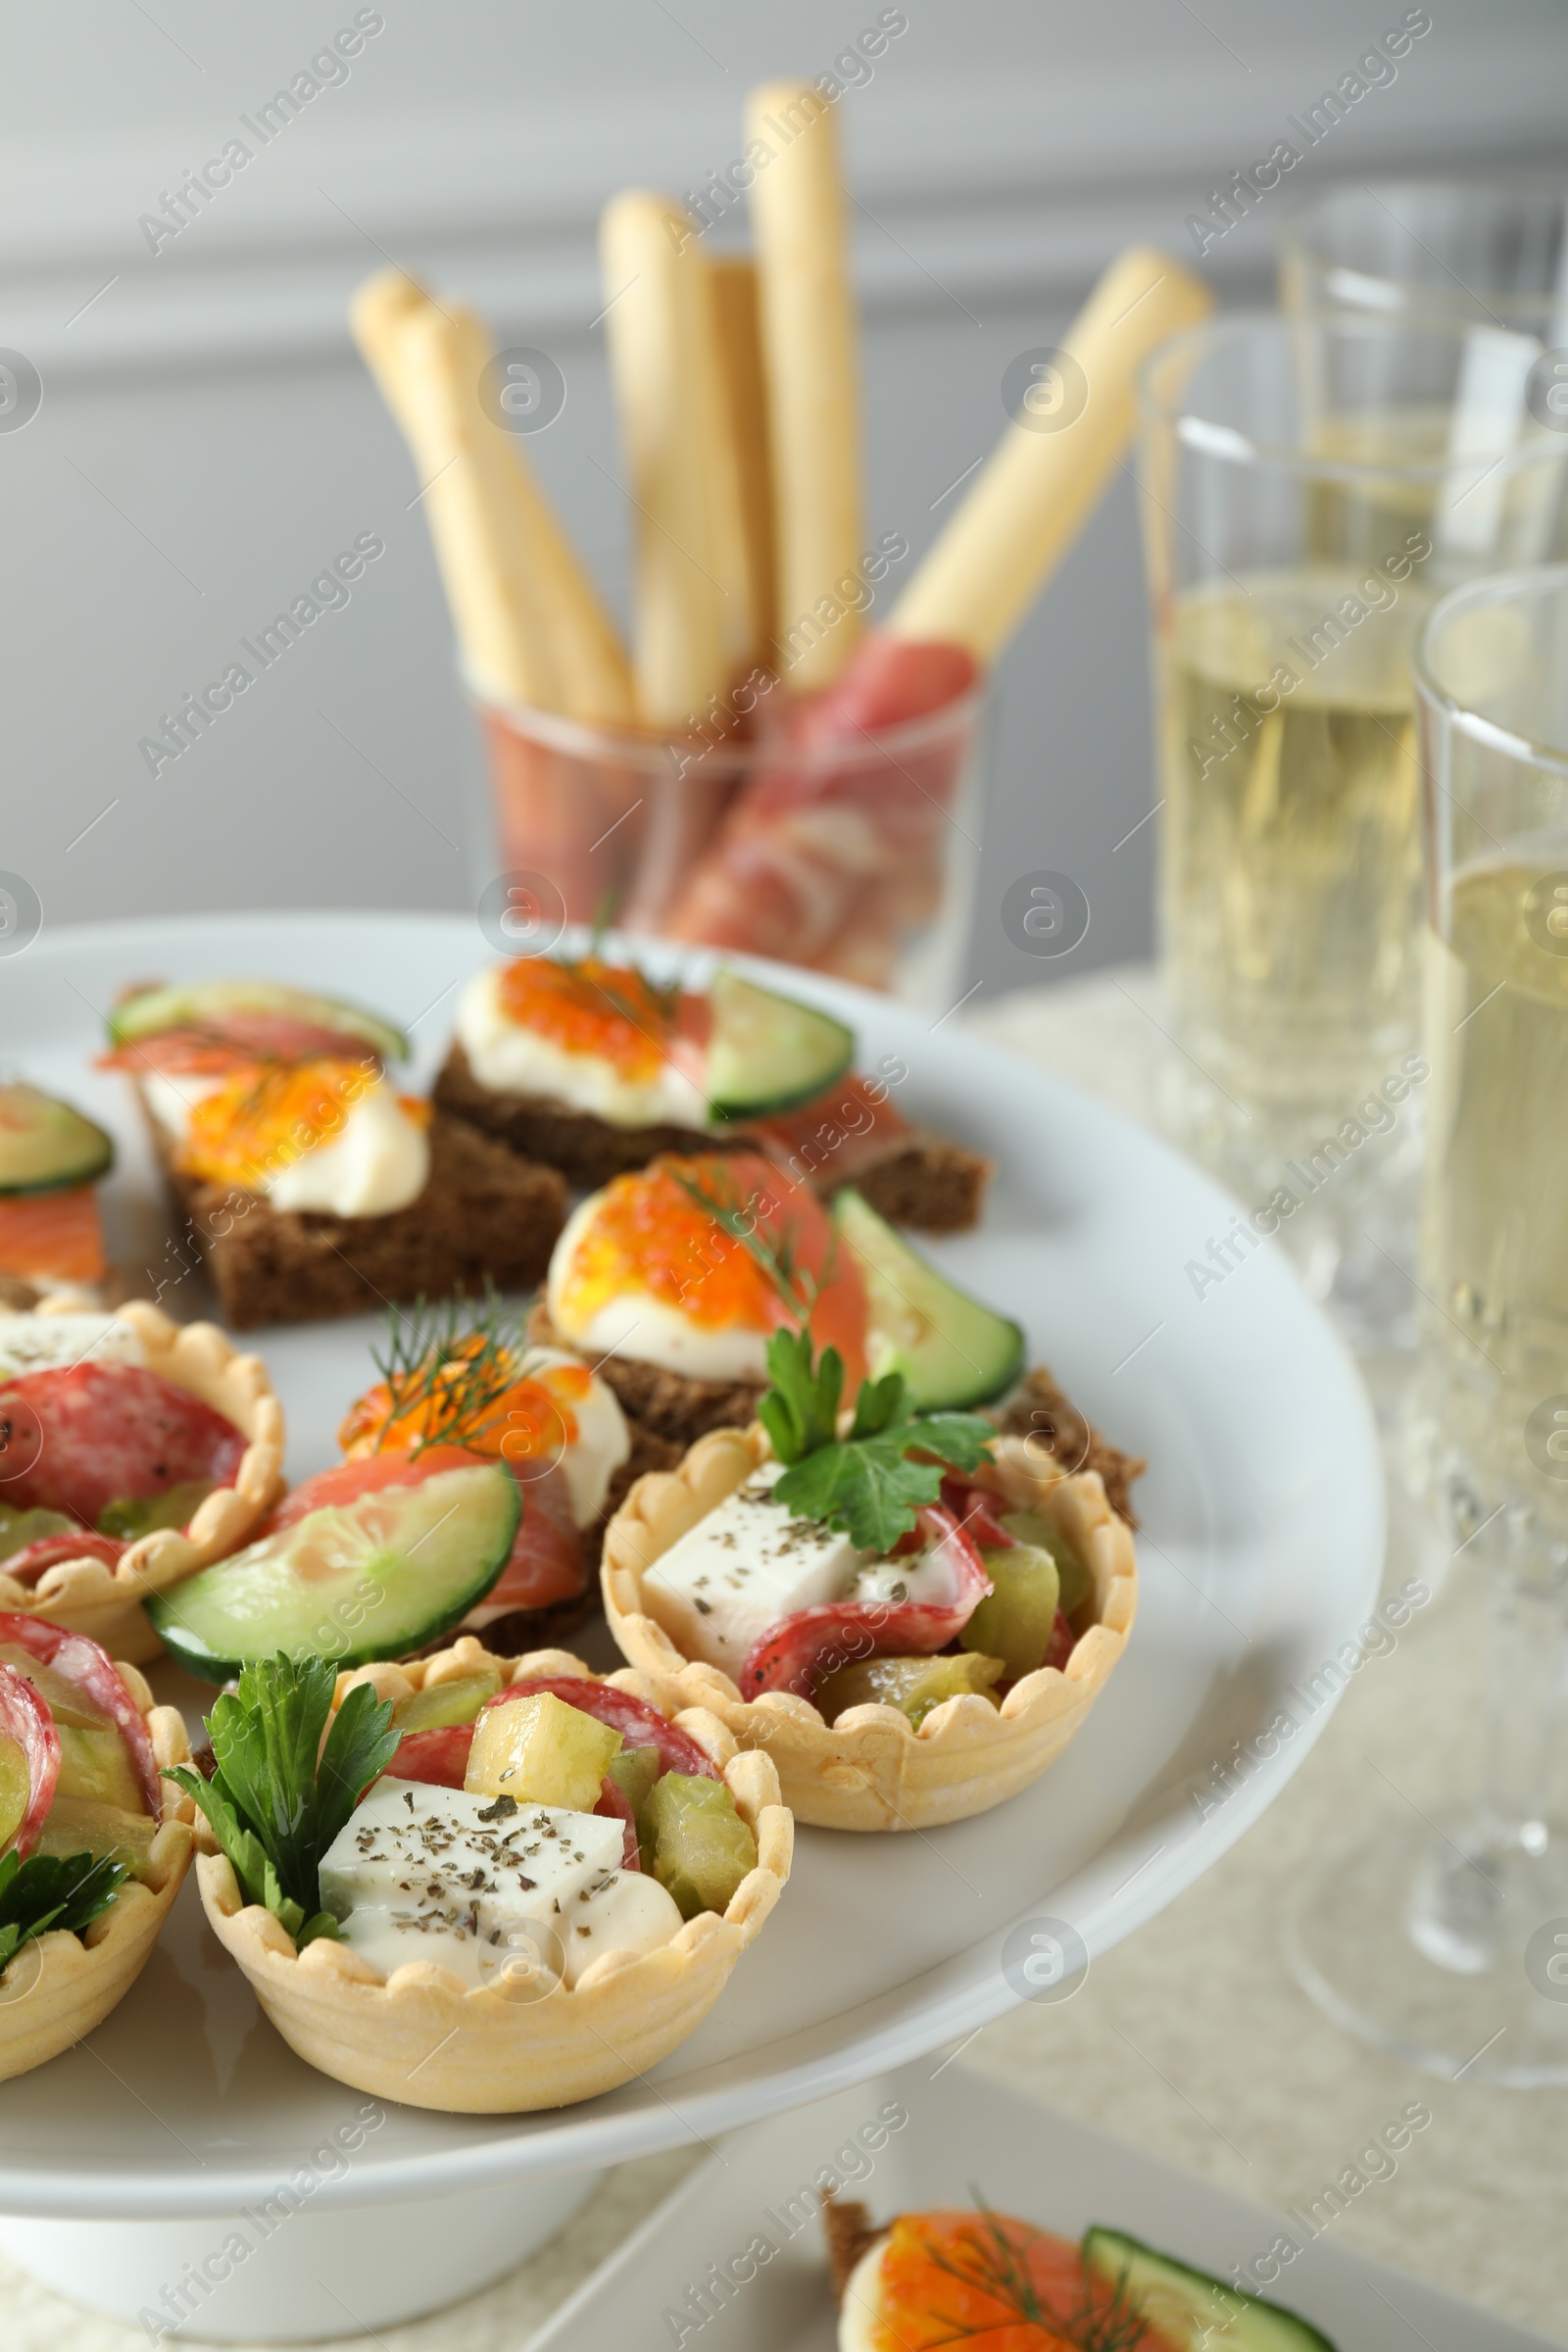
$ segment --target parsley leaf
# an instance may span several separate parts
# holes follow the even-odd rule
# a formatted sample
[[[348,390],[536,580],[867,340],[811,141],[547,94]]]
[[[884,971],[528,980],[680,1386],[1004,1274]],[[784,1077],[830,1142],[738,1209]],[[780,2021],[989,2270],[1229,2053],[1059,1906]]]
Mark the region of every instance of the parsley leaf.
[[[14,1848],[0,1857],[0,1972],[4,1971],[22,1945],[54,1930],[78,1934],[110,1905],[127,1875],[124,1867],[104,1857],[83,1853],[65,1857],[34,1855],[24,1862]]]
[[[398,1744],[391,1709],[368,1685],[355,1686],[332,1717],[336,1670],[321,1658],[294,1662],[281,1655],[247,1666],[234,1692],[220,1695],[207,1722],[217,1766],[211,1782],[186,1766],[166,1771],[202,1809],[247,1901],[269,1909],[301,1946],[321,1935],[336,1936],[336,1921],[319,1906],[318,1862],[351,1816],[366,1786],[381,1772]]]
[[[777,1455],[788,1467],[772,1489],[773,1497],[796,1515],[842,1529],[859,1549],[886,1552],[916,1524],[918,1510],[938,1499],[946,1466],[972,1471],[986,1458],[996,1428],[978,1415],[954,1412],[911,1415],[906,1380],[896,1371],[860,1385],[848,1439],[836,1435],[844,1366],[835,1348],[826,1348],[813,1371],[808,1334],[777,1332],[768,1343],[767,1365],[773,1383],[757,1407]]]

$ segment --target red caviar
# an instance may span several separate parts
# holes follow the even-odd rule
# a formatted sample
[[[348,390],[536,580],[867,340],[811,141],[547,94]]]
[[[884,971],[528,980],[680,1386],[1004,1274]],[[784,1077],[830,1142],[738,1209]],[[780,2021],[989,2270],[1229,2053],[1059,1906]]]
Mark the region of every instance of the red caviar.
[[[668,1057],[688,1063],[707,1046],[711,1014],[707,998],[678,990],[661,991],[635,968],[589,956],[576,963],[562,963],[547,957],[517,958],[502,969],[499,981],[500,1005],[507,1018],[569,1054],[604,1058],[628,1080],[648,1080]]]

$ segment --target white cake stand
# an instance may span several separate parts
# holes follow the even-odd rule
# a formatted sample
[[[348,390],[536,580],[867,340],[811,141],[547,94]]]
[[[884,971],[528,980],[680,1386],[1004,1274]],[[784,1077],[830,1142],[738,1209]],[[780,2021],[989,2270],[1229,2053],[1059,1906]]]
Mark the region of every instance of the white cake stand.
[[[1328,1718],[1311,1682],[1367,1614],[1382,1559],[1384,1505],[1373,1425],[1349,1361],[1271,1248],[1200,1300],[1184,1270],[1234,1213],[1211,1183],[1156,1142],[1082,1096],[892,1002],[756,966],[854,1022],[864,1059],[904,1062],[903,1107],[993,1153],[999,1172],[984,1229],[932,1250],[956,1277],[1024,1320],[1032,1348],[1100,1425],[1153,1465],[1140,1488],[1142,1609],[1129,1651],[1070,1751],[1036,1788],[980,1819],[927,1835],[869,1839],[803,1830],[792,1886],[705,2027],[651,2076],[580,2108],[528,2118],[453,2118],[368,2101],[295,2059],[207,1931],[188,1888],[136,1989],[88,2042],[0,2091],[0,2248],[65,2294],[124,2320],[162,2311],[169,2334],[214,2341],[335,2334],[415,2316],[503,2274],[564,2224],[603,2167],[787,2110],[973,2032],[1020,1998],[1057,1999],[1074,1989],[1040,1953],[1105,1950],[1200,1877],[1277,1795]],[[0,1024],[24,1072],[117,1128],[125,1144],[114,1213],[148,1220],[152,1177],[114,1083],[90,1071],[92,1018],[126,975],[274,971],[416,1019],[426,1069],[439,1059],[453,986],[489,956],[471,924],[435,917],[289,915],[92,927],[0,963]],[[368,1321],[265,1335],[262,1345],[289,1415],[294,1477],[330,1460],[336,1420],[366,1380]]]

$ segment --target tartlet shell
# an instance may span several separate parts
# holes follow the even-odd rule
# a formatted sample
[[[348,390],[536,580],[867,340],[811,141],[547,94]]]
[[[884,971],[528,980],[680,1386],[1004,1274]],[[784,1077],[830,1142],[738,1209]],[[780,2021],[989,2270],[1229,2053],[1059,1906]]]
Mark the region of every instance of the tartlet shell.
[[[111,1908],[90,1924],[82,1936],[55,1931],[22,1947],[8,1969],[0,1972],[0,2082],[19,2076],[56,2056],[95,2029],[128,1991],[143,1967],[183,1883],[192,1853],[192,1802],[173,1783],[163,1782],[162,1823],[152,1841],[149,1882],[124,1881]],[[144,1716],[159,1767],[189,1763],[191,1751],[183,1720],[176,1709],[154,1705],[146,1683],[133,1665],[116,1662]]]
[[[1059,1531],[1092,1571],[1094,1622],[1080,1635],[1065,1669],[1044,1668],[1014,1684],[999,1708],[976,1693],[953,1698],[934,1709],[916,1733],[900,1710],[881,1704],[851,1708],[831,1727],[808,1700],[773,1691],[749,1702],[722,1669],[685,1659],[644,1604],[642,1579],[656,1560],[772,1453],[765,1432],[756,1423],[748,1431],[716,1430],[697,1442],[675,1473],[645,1475],[632,1490],[606,1532],[601,1582],[609,1625],[622,1653],[661,1692],[664,1706],[710,1709],[743,1747],[765,1749],[777,1767],[784,1801],[803,1824],[859,1832],[922,1830],[971,1817],[1017,1793],[1050,1768],[1075,1735],[1125,1647],[1137,1609],[1137,1563],[1131,1531],[1110,1509],[1098,1472],[1069,1475],[1036,1461],[1025,1438],[999,1439],[986,1482],[1013,1508],[1038,1510]]]
[[[284,1418],[261,1357],[238,1351],[218,1326],[203,1322],[179,1326],[149,1301],[132,1300],[113,1310],[141,1340],[146,1367],[224,1414],[249,1441],[231,1486],[217,1489],[201,1503],[188,1530],[155,1530],[130,1546],[114,1569],[91,1557],[63,1561],[46,1570],[36,1585],[24,1586],[0,1571],[0,1611],[35,1615],[87,1636],[119,1657],[144,1662],[161,1654],[162,1645],[139,1604],[149,1594],[162,1592],[247,1544],[283,1489]]]
[[[320,1938],[301,1953],[268,1910],[244,1905],[232,1870],[203,1831],[196,1874],[210,1926],[248,1978],[265,2012],[291,2047],[316,2069],[359,2090],[417,2107],[457,2113],[520,2113],[568,2105],[612,2089],[661,2062],[695,2031],[718,1997],[739,1956],[764,1924],[790,1873],[794,1825],[779,1801],[778,1777],[766,1755],[741,1752],[722,1725],[704,1710],[685,1710],[675,1718],[720,1768],[741,1812],[758,1837],[759,1860],[721,1916],[707,1913],[685,1924],[668,1944],[644,1955],[606,1951],[570,1989],[559,1984],[543,1997],[515,1998],[492,1987],[473,1987],[440,1965],[412,1961],[386,1977],[342,1943]],[[339,1678],[339,1693],[363,1680],[389,1695],[498,1663],[482,1645],[466,1636],[451,1648],[401,1667],[375,1666]],[[507,1681],[545,1675],[592,1676],[592,1670],[568,1652],[549,1648],[501,1663]],[[600,1678],[672,1712],[643,1676],[625,1669]]]

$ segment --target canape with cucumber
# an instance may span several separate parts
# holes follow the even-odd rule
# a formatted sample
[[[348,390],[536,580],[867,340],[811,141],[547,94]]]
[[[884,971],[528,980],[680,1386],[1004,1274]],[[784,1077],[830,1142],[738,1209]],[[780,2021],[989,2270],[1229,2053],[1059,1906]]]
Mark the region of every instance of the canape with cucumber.
[[[98,1294],[109,1275],[96,1187],[113,1166],[116,1147],[106,1131],[69,1103],[21,1079],[0,1084],[0,1295],[18,1305],[29,1305],[51,1291],[69,1288]]]
[[[808,1821],[861,1831],[920,1827],[980,1812],[1038,1777],[1065,1744],[1119,1656],[1134,1617],[1137,1572],[1131,1538],[1094,1474],[1068,1475],[973,1411],[916,1411],[905,1373],[894,1369],[851,1387],[836,1348],[814,1349],[810,1330],[774,1332],[766,1347],[771,1381],[749,1431],[712,1430],[690,1450],[676,1479],[639,1481],[607,1533],[603,1580],[609,1623],[626,1658],[773,1755],[791,1808]]]
[[[481,1303],[457,1301],[390,1316],[386,1340],[373,1353],[377,1378],[349,1406],[338,1432],[343,1458],[288,1494],[255,1543],[152,1608],[165,1644],[195,1674],[221,1683],[258,1658],[323,1655],[346,1667],[424,1650],[461,1626],[502,1653],[570,1627],[592,1602],[592,1540],[632,1444],[614,1395],[576,1357],[529,1344],[515,1315],[492,1294]]]
[[[894,2343],[906,2352],[956,2352],[966,2343],[1038,2348],[1038,2352],[1197,2352],[1222,2346],[1229,2352],[1336,2352],[1329,2338],[1295,2313],[1174,2259],[1116,2230],[1095,2226],[1077,2242],[980,2205],[973,2211],[942,2210],[902,2214],[884,2230],[871,2230],[863,2206],[833,2204],[826,2209],[827,2229],[840,2289],[839,2352],[876,2352]]]
[[[209,1919],[289,2043],[324,2073],[406,2102],[457,2111],[510,2112],[567,2103],[641,2073],[694,2030],[788,1877],[791,1829],[767,1759],[742,1753],[716,1725],[700,1737],[672,1721],[625,1676],[602,1679],[558,1649],[500,1661],[467,1636],[432,1658],[338,1675],[328,1660],[280,1656],[251,1662],[208,1717],[215,1770],[175,1776],[206,1819],[199,1874]]]
[[[135,1667],[116,1664],[96,1642],[26,1614],[0,1613],[0,2082],[42,2063],[89,2032],[127,1990],[148,1954],[183,1878],[192,1843],[183,1801],[159,1778],[162,1765],[177,1766],[190,1753],[182,1723],[175,1711],[157,1707]]]

